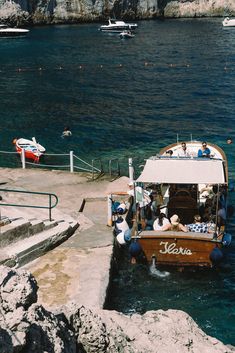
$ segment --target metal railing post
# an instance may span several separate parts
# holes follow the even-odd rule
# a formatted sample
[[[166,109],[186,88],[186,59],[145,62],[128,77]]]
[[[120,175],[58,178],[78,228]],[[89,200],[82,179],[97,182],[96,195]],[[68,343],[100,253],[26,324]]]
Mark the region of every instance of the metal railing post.
[[[110,178],[112,175],[112,170],[111,166],[112,162],[112,158],[110,161],[109,159],[109,170]]]
[[[74,171],[74,166],[73,155],[73,151],[70,151],[70,172],[73,173]]]
[[[23,147],[22,150],[21,155],[22,169],[25,169],[26,168],[25,155],[25,150]]]
[[[52,221],[51,212],[51,193],[49,196],[49,217],[50,223]]]
[[[129,176],[130,182],[133,182],[134,180],[134,172],[133,163],[133,159],[131,158],[129,158]]]
[[[112,221],[112,194],[109,194],[108,197],[107,202],[108,212],[108,216],[107,225],[111,227],[113,222]]]
[[[94,159],[92,159],[92,180],[94,180]]]

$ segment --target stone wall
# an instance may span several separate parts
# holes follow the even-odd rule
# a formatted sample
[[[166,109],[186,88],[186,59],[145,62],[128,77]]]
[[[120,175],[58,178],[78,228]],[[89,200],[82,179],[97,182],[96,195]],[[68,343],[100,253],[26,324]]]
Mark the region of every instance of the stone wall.
[[[58,308],[56,313],[52,313],[37,303],[37,293],[38,287],[35,278],[28,272],[21,269],[16,270],[0,265],[0,353],[104,353],[157,353],[167,353],[171,352],[188,353],[230,353],[235,352],[235,348],[231,346],[226,346],[215,338],[206,335],[188,315],[182,311],[170,310],[165,311],[161,310],[148,312],[143,315],[136,314],[129,316],[113,311],[86,308],[76,303],[71,303],[66,307]]]
[[[173,18],[186,17],[203,17],[235,15],[235,1],[233,0],[148,0],[57,0],[0,0],[0,17],[2,22],[10,23],[14,25],[37,24],[71,23],[76,22],[88,22],[106,20],[109,16],[112,17],[127,19],[147,19],[161,17]]]

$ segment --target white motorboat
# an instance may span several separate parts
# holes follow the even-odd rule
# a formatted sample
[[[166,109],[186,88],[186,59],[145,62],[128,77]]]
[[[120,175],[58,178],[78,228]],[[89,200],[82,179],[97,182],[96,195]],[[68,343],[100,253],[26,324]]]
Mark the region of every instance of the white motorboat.
[[[233,19],[228,18],[230,17],[226,17],[223,21],[222,23],[224,27],[235,27],[235,18]]]
[[[135,23],[127,23],[123,21],[112,19],[108,19],[109,23],[108,25],[104,25],[100,26],[100,30],[102,31],[113,32],[121,32],[124,30],[133,30],[137,28],[139,26]]]
[[[120,36],[121,39],[127,39],[135,37],[135,36],[132,32],[128,30],[125,30],[121,32],[119,36]]]
[[[0,37],[19,37],[24,36],[30,31],[26,29],[16,28],[11,28],[4,24],[0,24]]]

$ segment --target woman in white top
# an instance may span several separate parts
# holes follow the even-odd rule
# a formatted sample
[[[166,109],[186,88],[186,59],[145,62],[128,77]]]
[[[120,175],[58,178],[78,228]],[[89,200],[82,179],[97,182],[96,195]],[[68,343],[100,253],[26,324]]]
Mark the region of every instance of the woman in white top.
[[[167,219],[165,214],[164,213],[160,213],[160,214],[156,219],[153,224],[153,229],[156,230],[162,230],[162,228],[166,225],[170,223],[168,219]]]

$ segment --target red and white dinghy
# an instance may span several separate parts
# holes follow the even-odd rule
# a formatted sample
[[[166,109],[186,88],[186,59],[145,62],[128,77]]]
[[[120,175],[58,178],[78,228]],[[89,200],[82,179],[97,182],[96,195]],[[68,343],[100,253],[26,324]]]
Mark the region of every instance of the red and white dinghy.
[[[21,155],[23,148],[25,152],[25,158],[28,159],[32,160],[35,162],[39,162],[40,157],[46,152],[45,148],[36,141],[35,137],[32,137],[32,140],[26,139],[24,138],[16,139],[12,142],[15,144],[16,150]]]

